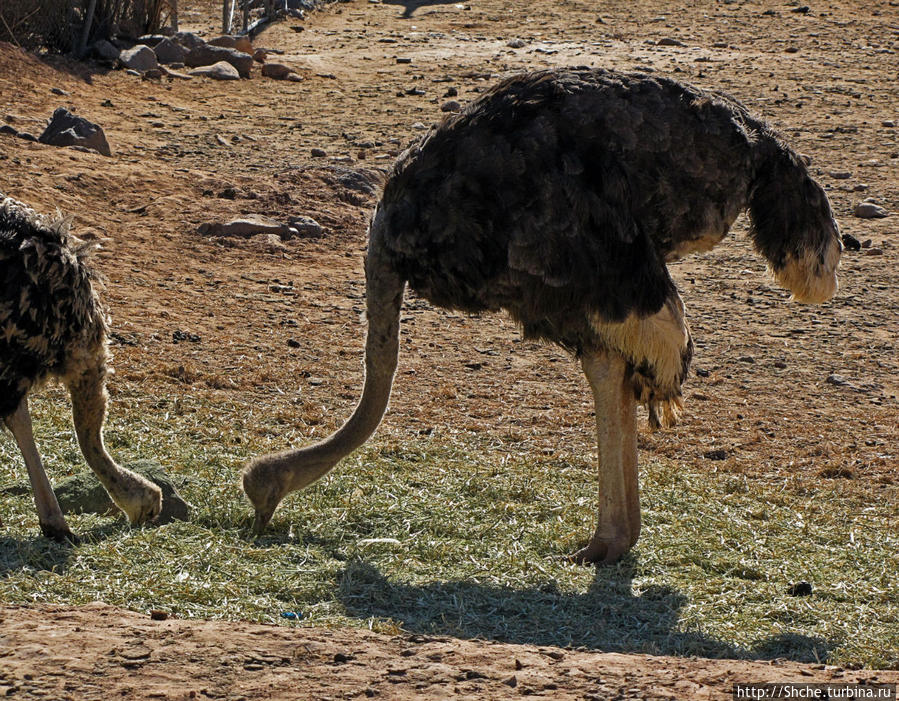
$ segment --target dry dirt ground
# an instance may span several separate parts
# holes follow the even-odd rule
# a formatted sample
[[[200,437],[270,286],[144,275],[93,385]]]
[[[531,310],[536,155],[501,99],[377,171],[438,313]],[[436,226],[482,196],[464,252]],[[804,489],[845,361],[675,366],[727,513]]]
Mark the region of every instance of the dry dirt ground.
[[[114,321],[116,377],[112,389],[164,395],[179,391],[231,398],[289,419],[295,442],[327,433],[349,412],[361,382],[364,222],[375,199],[358,184],[378,179],[404,144],[441,117],[443,102],[471,100],[499,77],[526,68],[579,64],[653,71],[733,93],[776,125],[812,163],[812,171],[828,191],[843,231],[871,245],[843,256],[840,294],[823,307],[800,307],[770,281],[746,242],[743,222],[717,251],[673,265],[698,344],[684,421],[674,430],[639,436],[642,450],[718,470],[745,471],[757,479],[843,479],[879,498],[895,498],[899,378],[897,336],[897,215],[871,221],[852,217],[855,204],[871,196],[891,212],[899,211],[898,2],[835,2],[805,8],[775,0],[674,3],[549,1],[352,0],[269,28],[254,43],[276,49],[305,79],[295,84],[254,77],[240,82],[146,80],[93,65],[28,55],[0,43],[0,117],[20,131],[39,133],[54,108],[63,105],[104,126],[114,157],[44,146],[0,134],[0,190],[47,212],[56,207],[73,214],[77,232],[106,239],[102,265]],[[735,679],[785,681],[872,678],[877,672],[846,672],[798,665],[610,655],[453,640],[394,638],[351,631],[284,629],[244,624],[163,621],[97,606],[72,610],[55,608],[0,608],[2,664],[17,669],[14,697],[298,698],[512,696],[529,692],[555,698],[724,698]],[[406,304],[400,373],[385,430],[404,436],[439,427],[490,433],[549,452],[590,444],[588,397],[576,365],[562,351],[519,341],[514,325],[498,315],[478,320],[435,310],[413,297]],[[198,225],[252,213],[312,216],[325,227],[325,237],[282,242],[219,240],[197,234]],[[181,12],[185,26],[212,34],[218,7],[186,2]],[[196,335],[198,342],[172,343],[173,331]]]

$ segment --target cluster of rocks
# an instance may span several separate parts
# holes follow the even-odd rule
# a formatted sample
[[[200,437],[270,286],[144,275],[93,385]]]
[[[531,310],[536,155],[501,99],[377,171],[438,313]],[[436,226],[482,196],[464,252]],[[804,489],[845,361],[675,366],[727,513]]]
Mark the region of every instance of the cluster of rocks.
[[[291,68],[283,64],[266,62],[268,51],[262,48],[255,48],[247,36],[223,35],[208,41],[191,32],[178,32],[170,36],[162,35],[147,35],[139,38],[138,43],[133,45],[121,45],[105,40],[98,41],[91,47],[95,56],[144,78],[161,78],[166,75],[173,78],[189,79],[195,76],[204,76],[221,80],[250,79],[254,63],[262,64],[261,75],[279,80],[300,81],[301,77]]]

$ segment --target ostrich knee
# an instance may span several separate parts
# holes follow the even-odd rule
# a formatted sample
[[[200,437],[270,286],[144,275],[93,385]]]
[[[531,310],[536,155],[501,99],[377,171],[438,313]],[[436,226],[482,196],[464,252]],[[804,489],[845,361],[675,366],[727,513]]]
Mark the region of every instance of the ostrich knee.
[[[136,525],[150,521],[157,517],[161,511],[162,495],[160,488],[145,478],[116,464],[105,449],[102,433],[106,410],[105,371],[105,362],[97,363],[95,353],[90,363],[79,372],[70,375],[66,380],[72,401],[73,420],[79,444],[86,461],[110,495],[115,504],[125,513],[131,523]]]

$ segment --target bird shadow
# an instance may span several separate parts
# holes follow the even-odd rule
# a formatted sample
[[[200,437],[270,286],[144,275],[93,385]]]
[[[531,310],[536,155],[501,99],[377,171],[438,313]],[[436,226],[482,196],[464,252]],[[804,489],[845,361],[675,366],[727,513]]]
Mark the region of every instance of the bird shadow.
[[[13,573],[25,570],[33,573],[48,572],[64,573],[76,556],[77,548],[83,545],[99,543],[119,533],[128,526],[119,521],[93,527],[77,533],[80,543],[76,545],[68,541],[57,541],[42,535],[37,535],[20,538],[5,536],[0,537],[0,578],[6,577]]]
[[[360,618],[388,618],[412,634],[438,635],[542,646],[564,646],[612,652],[754,660],[789,659],[801,662],[821,662],[835,646],[832,641],[793,633],[762,638],[745,647],[734,645],[698,631],[679,631],[680,612],[688,602],[686,595],[668,586],[650,586],[635,595],[632,586],[635,564],[632,554],[616,566],[599,568],[587,592],[561,592],[554,582],[530,588],[504,587],[470,581],[441,581],[415,585],[393,582],[367,561],[350,561],[339,580],[338,595],[349,615]]]
[[[458,4],[460,0],[382,0],[383,4],[396,5],[400,5],[404,6],[404,11],[400,17],[407,19],[412,17],[416,10],[426,6],[453,4]]]

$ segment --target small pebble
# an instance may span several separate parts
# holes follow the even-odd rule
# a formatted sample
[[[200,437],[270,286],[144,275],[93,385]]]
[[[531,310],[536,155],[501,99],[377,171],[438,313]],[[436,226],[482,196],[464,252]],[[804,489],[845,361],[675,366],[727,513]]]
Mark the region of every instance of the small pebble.
[[[787,589],[787,593],[791,596],[796,597],[808,596],[812,594],[813,590],[812,585],[806,581],[801,581],[792,585]]]
[[[522,48],[527,45],[524,40],[520,38],[516,38],[511,40],[506,45],[511,48]]]
[[[411,64],[413,60],[409,57],[397,57],[396,59],[396,63],[399,64]]]
[[[169,613],[165,611],[161,610],[154,610],[156,609],[150,611],[151,620],[158,621],[163,621],[168,619]]]
[[[882,126],[888,128],[894,128],[895,126],[895,121],[893,120],[885,120],[881,122]]]
[[[845,377],[838,374],[830,374],[825,380],[826,383],[831,384],[837,386],[842,386],[848,384],[848,381]]]
[[[842,241],[845,249],[853,251],[857,251],[861,249],[862,245],[855,237],[850,234],[846,233],[842,235]]]
[[[832,171],[828,173],[832,178],[837,179],[848,179],[851,177],[851,173],[847,171]]]
[[[328,154],[324,149],[318,148],[312,148],[310,152],[312,157],[324,157]]]

